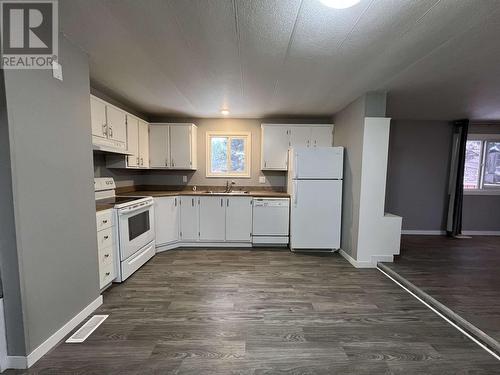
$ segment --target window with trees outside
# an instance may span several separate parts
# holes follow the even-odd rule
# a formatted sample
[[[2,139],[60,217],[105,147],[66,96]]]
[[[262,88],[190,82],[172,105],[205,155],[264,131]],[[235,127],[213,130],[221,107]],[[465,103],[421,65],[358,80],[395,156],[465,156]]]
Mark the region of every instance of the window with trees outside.
[[[251,134],[247,132],[230,133],[226,132],[207,132],[207,173],[207,177],[250,177],[251,159]]]
[[[469,193],[500,194],[500,135],[475,135],[470,135],[466,145],[466,151],[464,177],[464,193]]]

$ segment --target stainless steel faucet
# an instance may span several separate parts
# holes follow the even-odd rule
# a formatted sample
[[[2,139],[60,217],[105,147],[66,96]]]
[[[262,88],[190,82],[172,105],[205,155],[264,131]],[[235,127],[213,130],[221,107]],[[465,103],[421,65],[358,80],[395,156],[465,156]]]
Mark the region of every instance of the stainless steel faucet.
[[[235,186],[235,182],[233,179],[230,184],[229,180],[228,179],[226,182],[226,186],[225,193],[229,193],[232,191],[234,184]]]

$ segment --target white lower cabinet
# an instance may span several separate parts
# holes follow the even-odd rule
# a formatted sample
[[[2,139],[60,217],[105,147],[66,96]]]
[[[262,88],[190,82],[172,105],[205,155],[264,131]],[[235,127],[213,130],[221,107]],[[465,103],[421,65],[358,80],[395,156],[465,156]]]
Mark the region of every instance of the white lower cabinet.
[[[109,285],[115,278],[115,274],[113,258],[115,242],[113,234],[114,234],[113,212],[110,208],[109,210],[98,211],[96,214],[97,232],[98,252],[99,280],[100,289],[102,289]]]
[[[155,211],[156,243],[158,247],[174,244],[178,242],[190,243],[195,242],[205,243],[231,242],[251,243],[252,219],[252,197],[197,196],[181,196],[177,197],[155,197]]]
[[[226,222],[225,201],[224,197],[218,196],[198,197],[199,201],[199,240],[209,242],[219,242],[225,240],[225,226]]]
[[[180,230],[180,206],[179,197],[159,197],[154,199],[155,213],[155,221],[156,243],[159,246],[174,243],[179,240]]]
[[[237,242],[251,242],[252,216],[252,197],[231,197],[225,199],[226,207],[226,241]]]
[[[180,241],[197,241],[199,238],[199,216],[198,201],[198,197],[194,196],[181,196],[180,199],[181,206],[180,219]]]

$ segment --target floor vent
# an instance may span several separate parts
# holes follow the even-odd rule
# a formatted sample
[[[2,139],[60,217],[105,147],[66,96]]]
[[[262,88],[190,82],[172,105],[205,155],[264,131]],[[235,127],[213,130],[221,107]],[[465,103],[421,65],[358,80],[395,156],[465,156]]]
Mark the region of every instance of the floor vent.
[[[85,341],[95,329],[97,329],[99,325],[103,323],[104,321],[109,315],[94,315],[79,329],[70,337],[66,341],[66,343],[81,343]]]

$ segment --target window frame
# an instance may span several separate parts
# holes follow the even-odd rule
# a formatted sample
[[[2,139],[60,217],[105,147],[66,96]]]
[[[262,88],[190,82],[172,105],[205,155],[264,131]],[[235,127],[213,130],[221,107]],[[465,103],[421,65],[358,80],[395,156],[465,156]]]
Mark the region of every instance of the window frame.
[[[479,178],[479,188],[475,189],[463,189],[464,195],[500,195],[500,187],[488,188],[484,188],[484,177],[486,161],[486,148],[488,142],[500,142],[500,134],[469,134],[466,141],[480,141],[481,143],[480,165]]]
[[[206,177],[215,178],[251,178],[251,152],[252,148],[251,143],[251,132],[247,132],[243,131],[239,132],[223,131],[206,131]],[[228,157],[227,161],[229,167],[231,160],[230,156],[231,154],[231,139],[236,138],[245,138],[244,148],[245,160],[245,168],[243,172],[239,173],[231,172],[213,173],[211,169],[212,153],[212,147],[211,138],[215,137],[224,137],[228,138]]]

